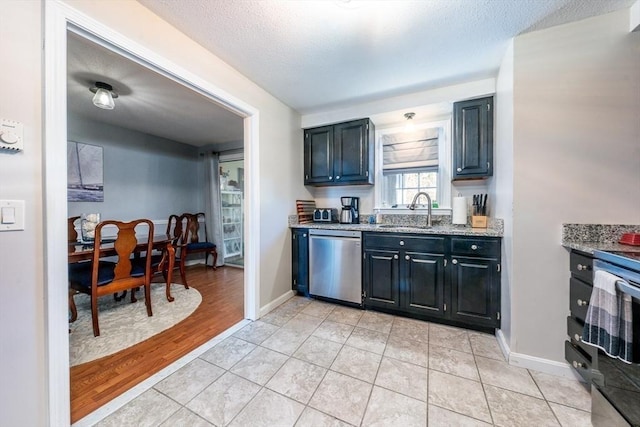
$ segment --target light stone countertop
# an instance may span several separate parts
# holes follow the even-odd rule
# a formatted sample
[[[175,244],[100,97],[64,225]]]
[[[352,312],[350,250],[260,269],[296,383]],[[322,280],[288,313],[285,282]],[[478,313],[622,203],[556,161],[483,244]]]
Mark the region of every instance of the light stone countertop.
[[[295,228],[316,229],[358,231],[367,232],[400,233],[406,233],[430,235],[450,235],[476,237],[503,237],[503,232],[502,227],[498,226],[483,228],[471,228],[470,226],[446,224],[435,225],[431,228],[426,228],[410,225],[388,224],[347,224],[325,223],[304,223],[302,224],[290,224],[290,228]]]
[[[627,245],[618,243],[622,235],[626,233],[640,232],[640,225],[624,224],[574,224],[570,223],[562,225],[562,246],[568,249],[575,249],[586,253],[593,254],[595,250],[604,251],[616,251],[640,253],[640,246]]]

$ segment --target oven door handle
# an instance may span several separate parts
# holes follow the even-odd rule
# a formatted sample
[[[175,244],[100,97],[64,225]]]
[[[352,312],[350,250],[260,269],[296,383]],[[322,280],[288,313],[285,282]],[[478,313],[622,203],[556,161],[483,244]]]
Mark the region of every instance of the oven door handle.
[[[594,271],[601,270],[611,273],[621,279],[616,284],[618,290],[629,295],[633,298],[640,299],[640,288],[627,282],[633,282],[640,283],[640,274],[635,273],[626,269],[619,267],[608,262],[596,259],[594,262]]]

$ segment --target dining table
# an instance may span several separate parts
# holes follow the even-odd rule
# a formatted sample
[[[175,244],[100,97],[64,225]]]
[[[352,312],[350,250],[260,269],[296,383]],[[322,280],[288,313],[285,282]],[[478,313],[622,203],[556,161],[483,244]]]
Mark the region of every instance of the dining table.
[[[154,250],[162,251],[162,257],[158,266],[153,269],[152,274],[159,272],[165,273],[166,291],[166,297],[169,302],[175,301],[171,293],[172,275],[175,263],[175,255],[174,238],[166,234],[158,234],[153,236],[153,240],[152,245]],[[95,242],[68,242],[68,264],[80,262],[92,259],[94,254]],[[118,255],[117,254],[114,246],[115,238],[102,238],[100,245],[100,258]],[[140,237],[134,250],[135,256],[146,250],[148,241],[147,237]]]

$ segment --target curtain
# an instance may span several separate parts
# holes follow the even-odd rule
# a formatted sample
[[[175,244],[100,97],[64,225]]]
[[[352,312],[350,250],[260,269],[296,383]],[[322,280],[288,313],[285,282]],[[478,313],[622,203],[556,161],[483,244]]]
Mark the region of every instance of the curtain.
[[[403,133],[387,134],[382,136],[383,159],[383,170],[395,169],[421,168],[438,166],[438,150],[439,128],[430,128],[408,133]]]
[[[220,190],[219,163],[219,157],[218,153],[208,152],[203,156],[205,179],[205,193],[204,197],[207,233],[210,240],[217,245],[218,257],[217,266],[224,264],[224,252],[221,205]]]

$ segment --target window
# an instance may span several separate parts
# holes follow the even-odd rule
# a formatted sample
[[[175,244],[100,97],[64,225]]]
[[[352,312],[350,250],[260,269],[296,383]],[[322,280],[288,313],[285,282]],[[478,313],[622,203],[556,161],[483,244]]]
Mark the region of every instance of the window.
[[[448,170],[444,165],[448,164],[450,157],[449,138],[450,120],[445,121],[416,125],[413,132],[405,132],[403,128],[386,129],[378,131],[377,148],[379,161],[377,165],[378,179],[376,187],[376,207],[384,209],[406,209],[417,193],[422,192],[428,193],[435,207],[449,207],[450,189],[446,186]],[[419,200],[418,208],[426,208],[426,197]]]

